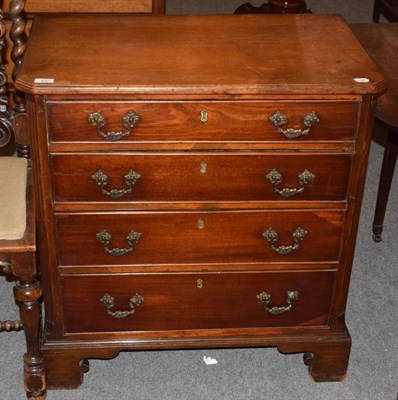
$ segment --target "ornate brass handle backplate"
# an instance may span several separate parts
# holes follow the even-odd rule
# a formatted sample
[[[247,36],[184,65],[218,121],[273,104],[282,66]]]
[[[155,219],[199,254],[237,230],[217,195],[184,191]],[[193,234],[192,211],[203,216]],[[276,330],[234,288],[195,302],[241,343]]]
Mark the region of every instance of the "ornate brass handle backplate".
[[[287,298],[286,300],[287,304],[286,306],[282,306],[269,308],[268,306],[271,301],[271,295],[264,291],[263,292],[256,296],[256,297],[264,303],[264,310],[274,315],[278,315],[291,310],[293,306],[293,302],[294,300],[298,300],[299,296],[299,292],[297,291],[287,291]]]
[[[321,122],[315,111],[310,112],[309,114],[304,117],[304,125],[307,127],[304,129],[296,129],[290,128],[284,129],[280,127],[288,122],[288,118],[279,111],[277,111],[269,117],[270,121],[274,124],[277,129],[277,132],[282,134],[289,139],[293,139],[303,135],[307,135],[309,132],[313,124]]]
[[[120,311],[122,310],[112,311],[112,309],[115,305],[115,299],[107,293],[99,301],[104,304],[107,309],[107,313],[112,316],[118,319],[125,318],[135,313],[135,307],[138,306],[144,302],[144,298],[140,294],[136,293],[129,301],[130,310]]]
[[[108,183],[108,177],[102,170],[98,170],[97,172],[92,175],[92,179],[99,185],[102,193],[109,196],[113,198],[119,198],[127,194],[132,192],[132,187],[141,176],[140,174],[132,170],[128,171],[127,175],[124,175],[124,179],[127,189],[116,189],[116,188],[108,190],[105,188]]]
[[[126,129],[126,131],[114,132],[103,132],[102,129],[106,124],[106,120],[100,111],[92,112],[88,114],[88,120],[91,124],[97,128],[98,135],[102,137],[111,142],[120,140],[124,137],[129,136],[133,127],[137,124],[141,117],[135,112],[130,110],[125,115],[122,120],[122,124]]]
[[[274,191],[279,194],[284,198],[288,198],[293,196],[304,192],[304,186],[311,182],[316,176],[306,169],[298,176],[299,188],[285,188],[281,189],[278,187],[283,181],[283,177],[281,173],[275,169],[271,170],[265,177],[274,185]]]
[[[300,227],[294,232],[292,236],[295,244],[286,246],[287,245],[282,245],[278,247],[275,246],[275,244],[278,240],[278,233],[271,227],[266,230],[266,231],[262,233],[262,236],[269,242],[271,249],[281,255],[286,255],[291,253],[296,250],[300,247],[300,243],[307,234],[308,233],[305,229]]]
[[[131,231],[126,238],[127,242],[130,247],[128,248],[115,248],[111,249],[107,246],[112,242],[112,236],[107,230],[103,230],[96,234],[96,238],[104,245],[104,251],[109,254],[116,257],[121,256],[133,252],[134,248],[133,243],[137,243],[142,235],[143,234],[139,232]]]

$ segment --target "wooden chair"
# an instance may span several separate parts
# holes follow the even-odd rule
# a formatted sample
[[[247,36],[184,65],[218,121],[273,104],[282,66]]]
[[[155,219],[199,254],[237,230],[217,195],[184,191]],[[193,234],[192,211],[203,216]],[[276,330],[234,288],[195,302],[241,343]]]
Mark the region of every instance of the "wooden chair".
[[[381,14],[382,15],[389,21],[392,22],[398,22],[398,0],[375,0],[374,4],[373,15],[373,22],[379,22]]]
[[[0,331],[7,332],[24,329],[27,350],[24,356],[24,367],[25,389],[29,399],[40,399],[45,398],[39,395],[44,392],[44,371],[40,349],[41,304],[40,306],[41,290],[40,284],[37,278],[35,230],[35,217],[31,173],[26,159],[14,157],[0,157],[0,183],[2,194],[0,200],[1,215],[0,232],[0,264],[4,273],[13,275],[17,280],[14,289],[14,295],[19,307],[21,321],[8,321],[0,322]]]
[[[386,93],[379,98],[375,114],[376,122],[387,128],[388,134],[383,159],[374,219],[373,224],[373,238],[375,242],[380,242],[388,199],[398,153],[398,41],[398,24],[394,23],[387,23],[383,24],[353,24],[351,27],[361,43],[367,51],[386,78],[388,89]]]
[[[6,76],[4,67],[0,61],[0,145],[7,145],[14,135],[19,144],[18,149],[18,157],[0,157],[0,265],[4,273],[13,275],[17,280],[14,290],[14,295],[19,307],[21,321],[10,321],[0,322],[0,331],[4,332],[24,330],[27,350],[24,356],[24,371],[25,389],[29,399],[43,399],[45,386],[43,360],[40,350],[41,300],[42,291],[37,276],[35,222],[35,212],[31,171],[29,167],[29,154],[26,128],[23,122],[23,113],[13,112],[8,109],[8,98],[5,86],[6,82]],[[5,30],[2,13],[0,11],[0,51],[3,51]]]

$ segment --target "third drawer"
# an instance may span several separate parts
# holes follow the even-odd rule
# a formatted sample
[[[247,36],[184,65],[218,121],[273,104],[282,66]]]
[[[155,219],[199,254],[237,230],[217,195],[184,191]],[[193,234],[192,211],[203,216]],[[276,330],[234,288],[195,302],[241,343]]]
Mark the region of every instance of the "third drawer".
[[[57,214],[56,219],[59,259],[60,265],[66,266],[81,265],[103,266],[114,265],[159,265],[187,265],[200,264],[322,262],[338,262],[340,257],[342,234],[345,217],[344,211],[322,210],[276,211],[255,211],[161,212],[136,212],[68,214]]]

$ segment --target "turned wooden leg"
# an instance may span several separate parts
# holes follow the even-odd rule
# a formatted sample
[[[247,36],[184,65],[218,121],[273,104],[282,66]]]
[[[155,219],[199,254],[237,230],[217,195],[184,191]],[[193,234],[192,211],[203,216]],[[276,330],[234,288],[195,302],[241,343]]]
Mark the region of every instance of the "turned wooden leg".
[[[45,375],[43,362],[43,358],[40,347],[41,321],[41,307],[40,300],[42,293],[40,285],[35,275],[25,275],[21,276],[20,272],[28,263],[33,267],[35,264],[35,253],[22,253],[13,256],[13,274],[17,277],[18,281],[14,288],[14,295],[19,306],[20,316],[22,322],[26,340],[26,346],[27,350],[24,356],[24,381],[26,394],[28,399],[40,400],[45,399],[46,395]]]
[[[20,320],[10,321],[12,320],[8,320],[4,321],[0,321],[0,333],[3,332],[21,331],[23,328],[22,324]],[[12,274],[11,262],[7,260],[2,260],[3,256],[4,255],[0,254],[0,269],[2,269],[3,273],[6,274]],[[3,257],[6,258],[10,258],[8,257]]]
[[[381,11],[380,7],[379,2],[380,1],[376,0],[374,1],[373,16],[372,18],[374,23],[378,23],[380,20]]]
[[[398,153],[398,134],[391,131],[389,131],[383,158],[381,171],[375,212],[373,224],[373,240],[376,242],[380,242],[383,228],[383,225],[386,209],[393,176]]]

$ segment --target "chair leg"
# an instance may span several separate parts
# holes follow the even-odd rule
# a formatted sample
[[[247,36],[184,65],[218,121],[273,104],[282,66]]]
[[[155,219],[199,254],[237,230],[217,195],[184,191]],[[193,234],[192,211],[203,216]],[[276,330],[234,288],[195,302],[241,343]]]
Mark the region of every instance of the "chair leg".
[[[378,23],[380,20],[381,11],[380,7],[379,2],[380,1],[376,0],[374,1],[373,16],[372,18],[374,23]]]
[[[8,320],[4,321],[0,321],[0,332],[8,332],[19,331],[23,329],[23,327],[21,321],[17,320],[14,321]]]
[[[7,321],[0,321],[0,333],[3,332],[8,332],[19,331],[23,329],[22,321],[18,320],[13,321],[9,320],[5,320]],[[0,259],[0,268],[4,274],[12,274],[11,262],[4,260]],[[4,255],[0,255],[1,258]]]
[[[26,341],[26,346],[27,350],[24,356],[24,381],[27,398],[31,400],[43,400],[46,396],[46,388],[43,358],[41,351],[41,307],[40,300],[42,293],[40,284],[36,278],[35,257],[35,253],[21,253],[12,256],[12,263],[13,273],[18,280],[14,288],[14,295],[19,307],[21,320],[23,325]],[[28,274],[29,268],[32,273]]]
[[[389,131],[383,158],[379,184],[377,200],[373,224],[373,240],[376,242],[380,242],[385,214],[387,204],[397,158],[398,152],[398,134],[391,131]]]

